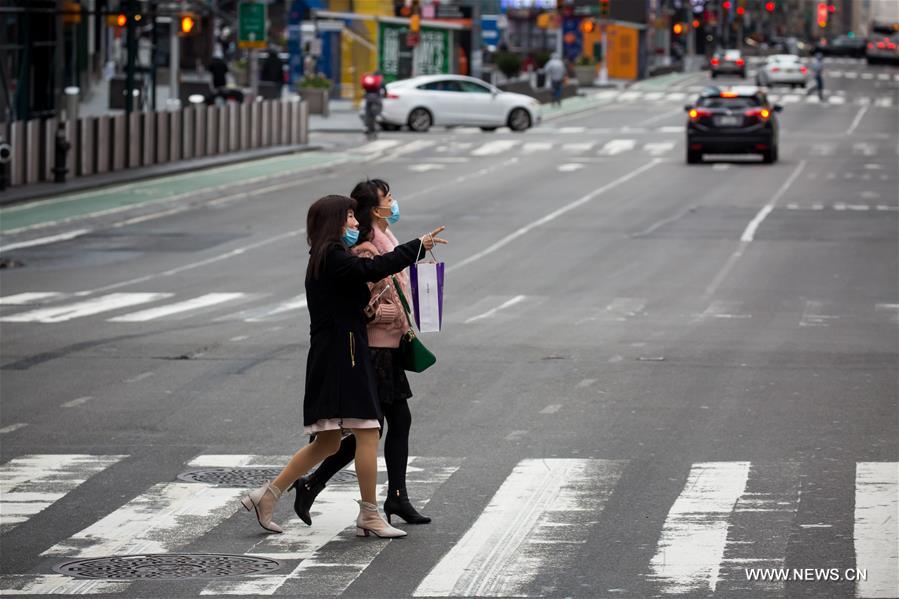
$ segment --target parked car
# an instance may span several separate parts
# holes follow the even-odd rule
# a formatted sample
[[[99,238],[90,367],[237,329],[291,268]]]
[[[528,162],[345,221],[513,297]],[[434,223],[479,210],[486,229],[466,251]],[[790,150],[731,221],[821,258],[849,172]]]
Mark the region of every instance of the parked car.
[[[851,37],[847,35],[841,35],[829,41],[825,39],[820,40],[815,48],[815,52],[820,52],[826,56],[844,56],[860,58],[865,57],[866,45],[866,39],[858,37]]]
[[[774,163],[778,158],[779,130],[776,114],[782,110],[782,106],[770,103],[764,89],[754,86],[741,86],[725,89],[712,86],[705,89],[694,104],[685,106],[688,116],[686,131],[686,162],[692,164],[700,162],[706,154],[760,153],[765,163]]]
[[[764,64],[759,70],[756,76],[756,82],[758,86],[788,85],[792,87],[805,87],[809,79],[808,69],[796,54],[778,54],[769,56]]]
[[[746,62],[740,50],[730,49],[729,50],[717,51],[710,60],[710,74],[713,79],[722,74],[731,74],[738,75],[744,79],[746,75]]]
[[[899,64],[899,32],[889,36],[885,35],[874,35],[868,40],[866,51],[866,60],[868,64],[878,64],[882,63],[891,64]]]
[[[432,126],[476,126],[486,131],[492,131],[500,127],[507,126],[514,131],[523,131],[539,123],[542,116],[538,100],[526,95],[503,91],[479,79],[458,75],[427,75],[388,83],[379,120],[382,127],[389,130],[407,126],[413,131],[424,132]]]

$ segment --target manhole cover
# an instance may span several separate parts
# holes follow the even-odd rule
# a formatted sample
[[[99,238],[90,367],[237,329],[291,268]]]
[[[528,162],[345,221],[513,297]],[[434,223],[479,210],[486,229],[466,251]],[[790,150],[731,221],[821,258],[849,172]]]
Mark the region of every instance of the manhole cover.
[[[203,579],[269,573],[280,569],[280,563],[269,558],[221,554],[149,554],[102,557],[74,560],[57,565],[53,569],[58,573],[78,578],[126,580],[139,579]]]
[[[281,468],[243,467],[236,468],[212,468],[190,471],[177,475],[179,480],[240,488],[256,488],[275,479],[281,472]],[[343,470],[335,474],[329,482],[356,482],[355,473]]]

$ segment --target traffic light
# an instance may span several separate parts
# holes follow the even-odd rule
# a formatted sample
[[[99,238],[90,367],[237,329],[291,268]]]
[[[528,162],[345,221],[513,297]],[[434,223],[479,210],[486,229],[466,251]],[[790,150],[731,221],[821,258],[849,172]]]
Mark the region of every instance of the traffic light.
[[[128,22],[127,16],[123,13],[121,13],[116,16],[116,25],[119,27],[125,27],[127,24],[127,20]]]
[[[678,22],[679,23],[674,23],[673,27],[672,28],[673,33],[677,36],[679,36],[684,33],[685,28],[683,24]]]
[[[414,33],[418,33],[420,31],[421,17],[419,14],[413,14],[410,18],[410,32]]]
[[[600,0],[599,5],[599,16],[603,18],[609,17],[611,13],[610,5],[612,0]]]
[[[738,6],[736,9],[736,11],[737,15],[741,16],[745,14],[745,8],[742,6]]]
[[[722,8],[725,10],[730,10],[731,6],[731,2],[729,0],[725,0],[722,4]]]
[[[594,32],[596,28],[596,22],[592,19],[585,19],[581,21],[580,26],[582,33],[590,33]]]
[[[827,3],[822,2],[817,5],[817,23],[820,28],[826,28],[827,25],[829,9]]]
[[[695,19],[692,21],[692,25],[693,29],[699,29],[701,25],[701,23],[699,19]]]
[[[836,11],[836,7],[834,4],[830,4],[828,7],[829,12],[831,13],[835,13]]]
[[[776,7],[775,2],[771,1],[769,1],[765,3],[765,10],[770,13],[774,11]]]
[[[179,17],[179,35],[184,36],[190,36],[198,34],[200,30],[200,20],[196,13],[187,12],[181,14]]]

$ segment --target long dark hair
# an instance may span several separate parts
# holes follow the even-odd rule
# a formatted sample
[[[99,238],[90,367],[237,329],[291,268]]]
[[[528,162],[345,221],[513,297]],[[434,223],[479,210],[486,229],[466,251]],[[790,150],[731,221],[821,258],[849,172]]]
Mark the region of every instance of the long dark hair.
[[[314,278],[318,278],[323,268],[328,248],[334,244],[341,244],[342,230],[346,223],[348,212],[356,209],[356,201],[351,198],[339,195],[329,195],[321,198],[311,205],[307,214],[307,238],[310,248],[310,257],[307,271]]]
[[[379,191],[386,196],[390,190],[390,186],[386,181],[379,179],[368,179],[357,184],[352,191],[350,195],[357,202],[356,218],[359,223],[359,236],[360,240],[371,240],[373,232],[373,222],[371,211],[380,205],[380,200]]]

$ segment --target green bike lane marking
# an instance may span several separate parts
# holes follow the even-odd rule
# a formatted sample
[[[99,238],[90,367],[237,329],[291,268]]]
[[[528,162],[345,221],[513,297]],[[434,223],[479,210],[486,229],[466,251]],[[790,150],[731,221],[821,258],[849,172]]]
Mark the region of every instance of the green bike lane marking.
[[[128,207],[140,206],[189,196],[194,193],[224,190],[235,185],[251,183],[282,175],[289,175],[313,168],[362,160],[366,157],[345,153],[316,152],[289,155],[257,160],[156,178],[89,191],[66,194],[26,204],[0,209],[0,233],[7,233],[45,223],[50,223]]]

